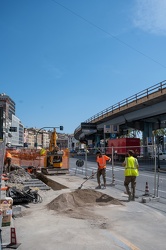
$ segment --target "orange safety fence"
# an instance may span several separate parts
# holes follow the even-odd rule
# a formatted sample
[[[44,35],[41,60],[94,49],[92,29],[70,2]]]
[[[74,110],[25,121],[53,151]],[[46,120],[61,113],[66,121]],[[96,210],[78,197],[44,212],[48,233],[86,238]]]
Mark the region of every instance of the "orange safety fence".
[[[20,167],[24,166],[25,167],[32,166],[38,168],[44,167],[44,158],[46,157],[46,153],[45,149],[43,154],[43,151],[40,149],[7,149],[11,154],[12,158],[11,161],[11,165],[16,166],[20,166]],[[69,151],[68,149],[64,149],[63,151],[64,153],[62,158],[62,162],[63,168],[69,169]]]

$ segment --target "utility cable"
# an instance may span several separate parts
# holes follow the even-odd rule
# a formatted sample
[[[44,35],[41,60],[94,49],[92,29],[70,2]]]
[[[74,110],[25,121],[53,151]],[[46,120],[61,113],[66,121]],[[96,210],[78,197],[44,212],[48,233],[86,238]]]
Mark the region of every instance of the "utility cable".
[[[164,68],[166,68],[166,66],[149,56],[137,49],[125,42],[118,38],[114,35],[100,27],[94,23],[90,21],[82,16],[78,14],[74,11],[72,10],[60,3],[55,0],[51,0],[55,3],[68,11],[79,18],[86,22],[92,26],[96,28],[101,31],[110,36],[116,40],[120,43],[124,45],[134,51],[138,53],[152,61],[157,64],[163,67]]]

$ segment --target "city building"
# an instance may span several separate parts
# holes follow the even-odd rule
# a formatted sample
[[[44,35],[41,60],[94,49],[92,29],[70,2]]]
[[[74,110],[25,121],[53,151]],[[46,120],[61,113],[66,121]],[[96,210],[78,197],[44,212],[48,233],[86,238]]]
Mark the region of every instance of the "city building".
[[[23,147],[24,143],[24,127],[19,118],[12,114],[12,119],[11,128],[9,128],[9,129],[11,136],[10,141],[11,139],[10,144],[14,147]],[[9,137],[9,132],[8,135]]]
[[[79,148],[79,143],[80,145],[79,141],[74,138],[74,134],[70,134],[69,136],[68,134],[68,147],[70,150],[71,151],[72,151]]]
[[[15,115],[15,103],[9,96],[4,93],[0,94],[0,139],[4,141],[5,141],[6,144],[14,146],[23,146],[23,142],[24,132],[23,126],[20,120]]]
[[[43,148],[48,148],[49,146],[50,136],[50,132],[45,130],[41,130],[39,133],[39,129],[33,128],[25,128],[24,131],[24,147],[31,148],[38,148],[36,149]]]
[[[68,135],[67,135],[63,133],[57,133],[57,146],[61,149],[69,148],[68,141]]]

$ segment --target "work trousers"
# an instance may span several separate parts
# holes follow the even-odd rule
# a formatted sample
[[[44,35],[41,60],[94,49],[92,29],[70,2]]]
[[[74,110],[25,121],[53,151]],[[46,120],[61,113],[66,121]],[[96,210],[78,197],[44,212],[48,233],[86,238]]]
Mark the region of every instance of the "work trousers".
[[[5,173],[9,173],[10,172],[11,162],[11,158],[7,157],[4,163],[4,165],[8,164],[7,165],[5,168]]]
[[[104,169],[98,169],[97,174],[97,181],[100,186],[100,178],[102,174],[104,185],[105,187],[106,185],[106,168],[102,168]]]
[[[131,194],[134,198],[135,197],[135,193],[136,183],[136,176],[125,176],[124,186],[125,186],[127,194]],[[129,186],[130,182],[131,184],[132,194],[129,187]]]

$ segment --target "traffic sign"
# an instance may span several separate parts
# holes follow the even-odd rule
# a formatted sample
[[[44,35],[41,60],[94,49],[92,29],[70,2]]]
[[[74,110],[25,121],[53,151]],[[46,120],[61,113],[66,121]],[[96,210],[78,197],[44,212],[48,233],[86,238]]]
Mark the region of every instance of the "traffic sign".
[[[110,133],[110,137],[111,139],[115,139],[117,136],[117,134],[115,133]]]
[[[84,161],[82,159],[78,159],[76,162],[77,167],[82,167],[84,165]]]

